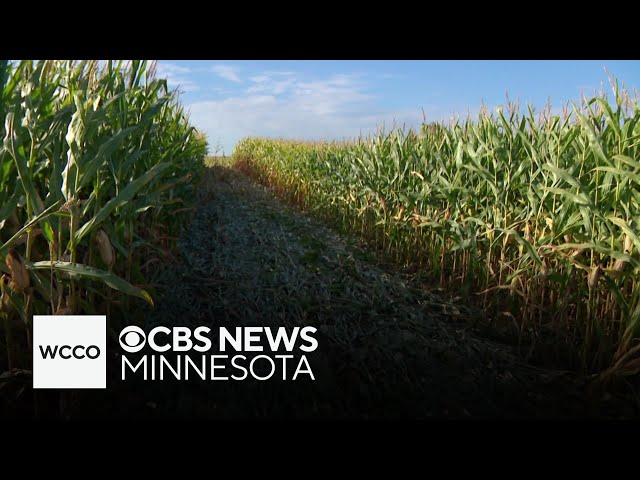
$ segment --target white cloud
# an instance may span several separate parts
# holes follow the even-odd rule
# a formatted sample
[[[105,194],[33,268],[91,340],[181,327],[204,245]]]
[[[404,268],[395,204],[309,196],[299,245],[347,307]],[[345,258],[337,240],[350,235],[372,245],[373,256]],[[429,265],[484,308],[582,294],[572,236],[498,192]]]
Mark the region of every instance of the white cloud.
[[[296,82],[296,78],[276,79],[272,78],[272,76],[265,74],[256,76],[249,78],[253,84],[245,91],[249,94],[262,93],[276,95],[281,95],[287,92],[290,92],[291,88],[295,86]]]
[[[229,65],[225,65],[219,64],[221,65],[215,65],[211,67],[211,71],[220,77],[226,80],[238,83],[242,82],[238,75],[235,67]]]
[[[264,72],[249,78],[251,85],[243,94],[220,100],[211,100],[192,103],[189,107],[191,122],[207,134],[213,151],[218,141],[229,155],[236,142],[244,136],[263,136],[309,140],[328,140],[350,138],[374,132],[384,123],[388,130],[394,122],[398,125],[414,126],[419,124],[423,115],[420,109],[391,112],[379,110],[373,96],[366,91],[366,85],[353,75],[335,75],[328,78],[302,82],[294,74],[275,75],[271,72]]]
[[[158,65],[158,73],[164,75],[186,75],[190,74],[192,70],[188,67],[180,65],[164,62],[160,62]]]
[[[302,82],[294,84],[292,94],[294,101],[301,110],[317,115],[329,115],[347,111],[348,107],[352,107],[356,104],[361,104],[374,99],[372,95],[364,93],[363,89],[363,85],[355,81],[354,77],[347,75],[335,75],[327,80],[307,82]]]
[[[322,80],[304,81],[299,80],[292,72],[285,72],[286,75],[265,72],[259,75],[250,77],[252,84],[245,92],[250,95],[259,94],[286,97],[288,102],[293,106],[302,111],[307,111],[313,114],[320,115],[332,114],[356,103],[360,103],[374,99],[371,95],[364,93],[364,84],[358,81],[355,75],[338,74]]]
[[[175,88],[185,92],[192,92],[200,90],[200,86],[190,78],[192,71],[189,67],[165,62],[158,62],[157,69],[157,76],[160,78],[166,78],[169,88],[173,89]]]

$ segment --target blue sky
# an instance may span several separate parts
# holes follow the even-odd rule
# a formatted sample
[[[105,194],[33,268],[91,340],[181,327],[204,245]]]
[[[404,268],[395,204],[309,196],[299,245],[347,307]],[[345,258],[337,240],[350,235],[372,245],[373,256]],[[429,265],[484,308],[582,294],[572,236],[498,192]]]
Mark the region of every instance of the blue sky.
[[[490,110],[505,103],[508,95],[511,100],[519,99],[522,105],[531,104],[539,110],[550,100],[554,110],[560,111],[564,103],[578,100],[581,94],[590,95],[604,86],[605,92],[611,93],[605,69],[631,90],[640,88],[640,61],[560,61],[315,61],[194,61],[162,60],[158,63],[158,75],[168,79],[170,86],[181,91],[181,101],[188,109],[192,123],[208,135],[211,153],[231,153],[236,142],[243,137],[252,135],[312,140],[349,138],[374,131],[382,125],[389,127],[394,123],[411,127],[419,125],[425,113],[427,121],[447,120],[454,116],[476,115],[483,103]]]

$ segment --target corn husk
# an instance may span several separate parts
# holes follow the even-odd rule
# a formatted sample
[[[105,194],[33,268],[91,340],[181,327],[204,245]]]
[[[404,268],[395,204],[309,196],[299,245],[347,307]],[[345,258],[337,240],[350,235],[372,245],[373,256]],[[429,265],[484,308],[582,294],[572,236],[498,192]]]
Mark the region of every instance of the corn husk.
[[[10,285],[13,290],[17,292],[22,292],[30,287],[30,276],[22,261],[22,260],[15,250],[11,249],[8,253],[5,261],[11,273],[11,280]]]
[[[96,234],[96,241],[102,261],[110,268],[112,267],[115,261],[115,251],[106,232],[102,229],[99,229]]]
[[[592,268],[588,275],[588,285],[589,289],[593,289],[597,287],[598,282],[602,274],[603,270],[601,266],[597,265],[596,267]]]

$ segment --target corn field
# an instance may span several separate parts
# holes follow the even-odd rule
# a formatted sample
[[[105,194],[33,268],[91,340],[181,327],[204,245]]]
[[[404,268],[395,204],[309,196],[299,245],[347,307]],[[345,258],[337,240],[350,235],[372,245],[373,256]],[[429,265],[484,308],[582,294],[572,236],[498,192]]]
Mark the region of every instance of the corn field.
[[[155,64],[142,61],[121,62],[75,61],[23,61],[11,63],[0,60],[0,132],[3,142],[0,152],[0,260],[2,295],[0,313],[6,340],[9,367],[23,367],[29,356],[30,344],[20,359],[14,335],[30,341],[32,316],[36,314],[125,314],[135,297],[152,304],[154,299],[145,284],[148,270],[169,254],[184,211],[191,207],[184,200],[192,197],[207,151],[205,138],[191,126],[174,92],[169,91],[166,81],[155,77]]]
[[[428,278],[430,282],[482,305],[496,325],[505,324],[535,343],[536,339],[553,338],[559,349],[571,349],[573,361],[586,370],[628,375],[640,371],[638,334],[640,329],[640,115],[637,100],[613,83],[613,101],[604,94],[566,106],[560,114],[554,114],[549,106],[538,113],[532,108],[522,109],[512,102],[492,113],[483,110],[476,118],[442,123],[423,124],[420,130],[395,129],[345,143],[312,143],[247,137],[238,144],[233,154],[236,164],[276,190],[282,196],[337,226],[340,230],[372,243],[395,261]]]

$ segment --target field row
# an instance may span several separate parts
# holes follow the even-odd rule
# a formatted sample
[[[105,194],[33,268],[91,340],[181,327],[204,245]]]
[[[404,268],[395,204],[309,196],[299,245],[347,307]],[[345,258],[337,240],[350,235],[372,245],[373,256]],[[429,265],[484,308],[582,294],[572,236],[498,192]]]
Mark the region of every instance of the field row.
[[[128,317],[129,298],[138,297],[152,303],[153,299],[145,284],[148,271],[170,250],[182,217],[176,214],[188,207],[204,164],[207,142],[189,123],[173,92],[169,91],[165,80],[155,78],[155,65],[135,60],[129,64],[91,61],[22,61],[14,64],[0,60],[0,136],[3,140],[0,156],[0,268],[2,293],[0,315],[7,340],[9,366],[23,366],[29,359],[29,346],[22,343],[24,358],[21,362],[13,337],[29,340],[31,319],[33,314],[122,314],[120,318]]]
[[[275,189],[280,195],[331,222],[345,232],[356,235],[377,246],[396,261],[434,282],[481,304],[497,324],[514,325],[519,334],[532,340],[550,338],[559,351],[571,351],[573,361],[590,371],[610,368],[620,374],[638,371],[638,334],[640,330],[640,145],[640,112],[637,101],[615,87],[613,101],[604,96],[586,99],[557,116],[548,109],[539,113],[510,104],[494,113],[483,112],[475,119],[446,124],[424,124],[419,131],[395,130],[346,143],[319,143],[250,138],[243,139],[233,152],[236,164]]]

